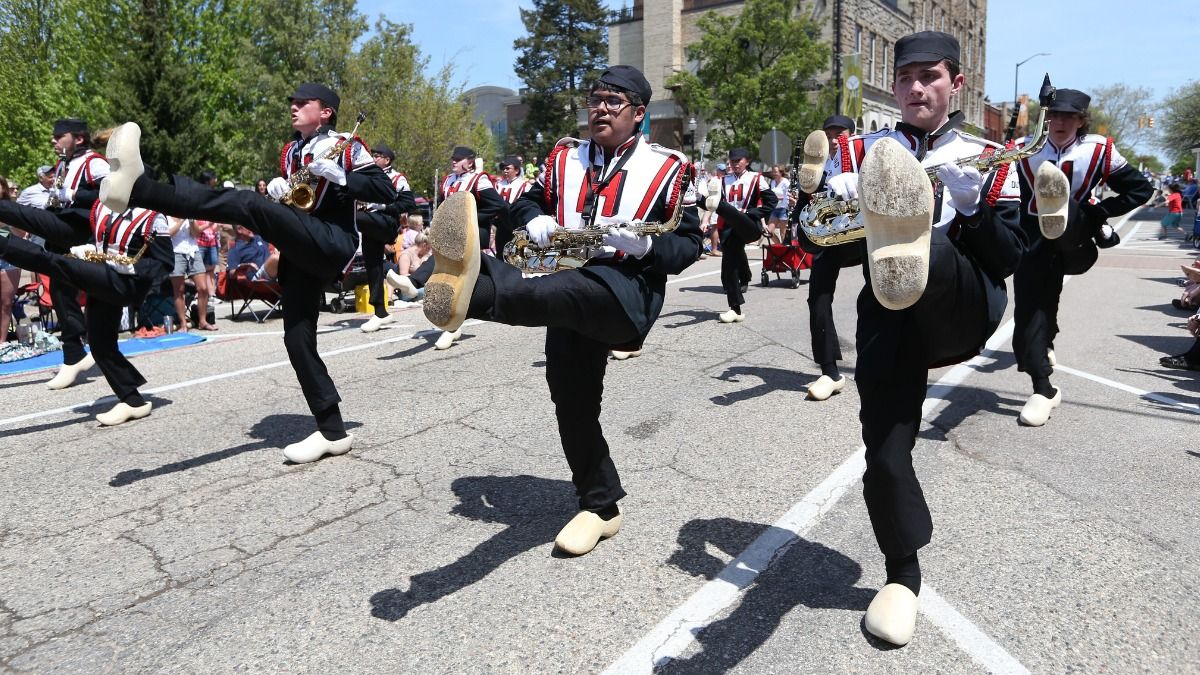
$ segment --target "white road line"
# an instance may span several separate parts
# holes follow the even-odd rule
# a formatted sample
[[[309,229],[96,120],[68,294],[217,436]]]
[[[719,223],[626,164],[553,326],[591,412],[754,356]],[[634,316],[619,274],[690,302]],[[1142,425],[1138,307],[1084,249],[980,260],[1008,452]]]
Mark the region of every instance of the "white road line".
[[[142,394],[156,394],[190,387],[290,365],[289,361],[283,360],[228,372],[211,375],[144,390]],[[86,402],[27,414],[0,420],[0,427],[27,421],[89,408],[103,401],[112,400],[113,396],[109,395]],[[397,336],[319,353],[323,358],[398,342],[433,332],[441,332],[436,329],[428,329]],[[467,327],[484,323],[478,320],[468,320],[462,325]]]
[[[1132,386],[1099,376],[1081,371],[1060,364],[1053,367],[1055,372],[1063,372],[1138,396],[1144,398],[1195,413],[1200,413],[1200,405],[1186,403],[1161,394],[1145,391]]]
[[[720,274],[720,270],[715,270],[685,277],[681,277],[668,280],[665,284],[670,285],[680,283],[696,279]],[[761,267],[762,263],[761,261],[750,261],[750,267],[752,270],[756,268]]]
[[[920,610],[926,617],[954,640],[961,648],[992,673],[1028,675],[1030,671],[986,635],[972,622],[952,607],[928,584],[922,583],[920,598]]]
[[[850,486],[858,482],[865,467],[865,446],[860,446],[826,478],[723,569],[714,579],[706,583],[605,670],[604,674],[649,673],[681,655],[715,618],[738,600],[741,594],[763,571],[837,503]],[[975,660],[993,672],[1027,672],[1015,658],[934,593],[931,608],[937,615],[929,615],[922,590],[921,610]],[[951,369],[931,387],[922,409],[923,416],[928,416],[944,399],[945,395],[990,358],[1012,335],[1014,323],[1010,318],[988,341],[982,354]]]

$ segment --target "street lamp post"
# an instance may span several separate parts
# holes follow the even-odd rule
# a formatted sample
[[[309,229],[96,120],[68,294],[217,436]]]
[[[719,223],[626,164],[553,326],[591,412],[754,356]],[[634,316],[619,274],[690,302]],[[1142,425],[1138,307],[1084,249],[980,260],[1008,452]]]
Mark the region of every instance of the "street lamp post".
[[[690,142],[691,156],[695,157],[695,150],[696,146],[695,137],[697,126],[696,118],[691,117],[687,123],[689,132]]]
[[[537,154],[539,163],[540,162],[545,160],[542,156],[542,149],[544,138],[543,134],[540,131],[535,134],[535,141],[537,148]]]
[[[1015,67],[1014,88],[1014,105],[1018,105],[1019,97],[1019,68],[1025,63],[1039,56],[1047,56],[1052,55],[1049,53],[1037,53],[1017,63]]]

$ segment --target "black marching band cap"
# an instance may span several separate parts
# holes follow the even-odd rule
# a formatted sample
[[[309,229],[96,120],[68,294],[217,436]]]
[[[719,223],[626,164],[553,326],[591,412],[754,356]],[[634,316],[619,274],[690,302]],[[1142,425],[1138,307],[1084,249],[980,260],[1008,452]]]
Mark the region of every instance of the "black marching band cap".
[[[54,124],[53,131],[53,135],[57,136],[68,133],[75,134],[88,134],[88,125],[86,121],[78,118],[66,118],[57,120]]]
[[[502,168],[510,166],[520,168],[520,165],[517,160],[516,156],[507,156],[500,160],[498,164],[499,167]]]
[[[469,158],[473,158],[477,155],[474,150],[465,146],[458,146],[453,149],[451,160],[456,161]]]
[[[301,83],[292,95],[288,97],[289,102],[295,100],[320,100],[336,112],[340,104],[340,98],[336,92],[329,88],[323,85],[315,83]]]
[[[395,157],[394,151],[385,143],[382,142],[375,145],[372,149],[372,153],[384,156],[390,160],[394,161]]]
[[[1071,89],[1056,89],[1053,102],[1047,108],[1047,112],[1066,112],[1083,114],[1087,112],[1090,102],[1090,96],[1080,91]]]
[[[937,62],[947,58],[957,64],[960,60],[960,46],[958,41],[954,36],[944,32],[928,31],[922,31],[905,36],[896,42],[894,52],[894,67],[898,69],[911,63],[930,62]]]
[[[649,104],[653,92],[651,86],[640,70],[631,66],[623,65],[616,65],[610,67],[602,73],[597,82],[601,84],[613,85],[637,94],[643,104]]]
[[[751,158],[749,151],[744,148],[734,148],[729,151],[728,156],[729,160],[733,161],[745,158],[746,160]]]
[[[832,115],[823,122],[822,129],[825,130],[832,128],[839,128],[848,130],[852,132],[855,130],[855,122],[848,117],[843,115]]]

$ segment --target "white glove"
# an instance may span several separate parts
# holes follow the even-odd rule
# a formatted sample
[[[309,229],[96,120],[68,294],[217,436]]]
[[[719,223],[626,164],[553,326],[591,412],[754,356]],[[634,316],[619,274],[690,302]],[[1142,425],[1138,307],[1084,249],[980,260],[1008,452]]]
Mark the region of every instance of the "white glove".
[[[62,187],[55,190],[57,197],[62,205],[70,204],[73,200],[75,191],[66,187]]]
[[[984,179],[978,170],[970,166],[961,168],[952,164],[945,164],[938,167],[937,174],[939,179],[949,192],[952,204],[956,212],[965,216],[972,216],[978,211],[979,199]]]
[[[525,229],[528,234],[530,239],[540,246],[544,246],[548,245],[551,233],[560,226],[553,217],[545,215],[539,215],[525,225]]]
[[[650,252],[652,245],[652,238],[648,235],[638,235],[626,228],[610,227],[607,235],[602,236],[603,245],[610,246],[631,256],[640,259]]]
[[[722,182],[720,178],[710,178],[707,184],[707,194],[704,206],[705,210],[711,212],[715,212],[720,202],[722,195]]]
[[[288,180],[282,177],[275,177],[268,183],[267,190],[268,195],[272,200],[279,201],[285,195],[288,190]]]
[[[70,256],[80,259],[84,259],[87,254],[96,251],[96,247],[91,244],[84,244],[69,248]]]
[[[832,191],[844,201],[849,201],[858,198],[858,193],[859,175],[856,173],[842,173],[829,178],[826,184],[828,189]]]
[[[336,161],[329,159],[316,159],[308,165],[309,171],[314,175],[319,176],[331,182],[340,186],[345,186],[347,181],[345,169],[339,165]]]

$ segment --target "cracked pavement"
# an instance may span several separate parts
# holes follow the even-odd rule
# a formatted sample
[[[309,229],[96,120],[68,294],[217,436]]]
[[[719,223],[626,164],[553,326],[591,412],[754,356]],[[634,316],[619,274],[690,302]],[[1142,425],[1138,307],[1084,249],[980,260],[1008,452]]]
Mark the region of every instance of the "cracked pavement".
[[[399,326],[367,336],[357,330],[361,315],[322,315],[321,350],[366,347],[326,357],[356,443],[351,454],[302,466],[284,465],[280,449],[314,428],[288,367],[239,372],[285,359],[279,324],[229,323],[227,305],[217,308],[221,332],[201,346],[135,357],[151,388],[161,388],[151,417],[109,430],[90,419],[109,403],[0,425],[3,506],[0,530],[0,669],[13,672],[202,671],[600,672],[720,571],[860,446],[853,349],[854,305],[862,275],[852,268],[842,273],[834,306],[851,382],[842,394],[822,403],[804,401],[804,386],[817,376],[807,329],[807,286],[750,289],[746,324],[718,324],[723,301],[715,274],[670,285],[665,311],[640,358],[609,362],[603,422],[627,491],[625,529],[581,559],[552,556],[551,540],[575,507],[544,378],[543,331],[480,323],[449,351],[437,351],[420,310],[398,311]],[[1019,428],[1015,417],[1029,392],[1006,345],[927,417],[914,457],[935,518],[934,540],[921,554],[925,577],[945,600],[1033,672],[1079,670],[1195,672],[1200,517],[1193,506],[1200,454],[1193,435],[1198,416],[1065,373],[1054,376],[1065,400],[1043,429]],[[860,616],[883,578],[857,482],[762,571],[663,672],[977,672],[983,668],[924,616],[910,647],[884,651],[862,634]],[[1171,281],[1183,256],[1165,243],[1155,259],[1142,249],[1106,251],[1095,269],[1065,286],[1056,352],[1062,364],[1194,405],[1200,402],[1200,380],[1156,365],[1158,356],[1186,349]],[[61,393],[44,390],[46,372],[0,379],[8,418],[87,403],[110,394],[99,375]],[[719,259],[698,262],[683,277],[717,271]],[[238,372],[230,377],[197,384],[195,378]]]

